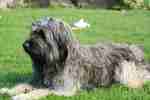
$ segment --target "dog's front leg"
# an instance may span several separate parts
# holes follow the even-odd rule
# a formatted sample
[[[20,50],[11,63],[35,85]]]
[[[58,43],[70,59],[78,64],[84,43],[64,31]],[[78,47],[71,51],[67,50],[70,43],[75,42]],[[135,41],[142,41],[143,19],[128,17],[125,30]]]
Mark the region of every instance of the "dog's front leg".
[[[19,84],[14,87],[12,88],[4,88],[0,89],[0,94],[3,95],[13,96],[16,95],[23,93],[27,93],[33,90],[34,89],[31,85],[27,84]]]
[[[40,86],[43,85],[43,68],[34,62],[32,66],[33,66],[33,73],[31,83],[30,81],[31,84]]]
[[[38,100],[49,95],[65,96],[71,96],[75,94],[75,91],[60,91],[45,89],[36,89],[30,92],[25,94],[25,93],[20,94],[12,97],[12,100]]]
[[[42,98],[43,97],[45,97],[49,95],[54,93],[55,92],[48,90],[50,89],[36,89],[30,92],[25,94],[23,93],[12,97],[12,100],[38,100]]]

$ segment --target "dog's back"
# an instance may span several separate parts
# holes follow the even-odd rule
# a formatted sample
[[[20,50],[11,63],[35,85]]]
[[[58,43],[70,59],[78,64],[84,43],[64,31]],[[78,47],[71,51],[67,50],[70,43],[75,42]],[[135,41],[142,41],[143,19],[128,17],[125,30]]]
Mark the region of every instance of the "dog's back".
[[[107,86],[111,84],[115,81],[116,82],[125,83],[122,81],[129,81],[131,80],[127,77],[131,76],[131,74],[133,78],[135,74],[134,74],[133,72],[137,72],[137,68],[135,67],[140,67],[140,63],[141,65],[144,61],[144,55],[142,50],[136,46],[125,44],[106,43],[101,43],[94,45],[81,45],[77,42],[74,43],[73,42],[69,49],[70,53],[68,54],[70,55],[67,62],[73,62],[75,66],[80,66],[79,71],[79,75],[82,82],[85,86],[87,86],[86,83],[91,85],[91,84],[95,86]],[[123,75],[126,71],[127,73],[127,76],[128,74],[130,75],[123,79],[121,78],[117,78],[122,76],[124,76]],[[139,72],[136,74],[140,74]],[[129,73],[127,72],[131,72],[132,73]],[[139,55],[136,54],[140,53],[139,54]],[[142,66],[141,69],[143,69]],[[135,76],[136,77],[138,78],[139,77]],[[130,70],[132,71],[127,71]]]

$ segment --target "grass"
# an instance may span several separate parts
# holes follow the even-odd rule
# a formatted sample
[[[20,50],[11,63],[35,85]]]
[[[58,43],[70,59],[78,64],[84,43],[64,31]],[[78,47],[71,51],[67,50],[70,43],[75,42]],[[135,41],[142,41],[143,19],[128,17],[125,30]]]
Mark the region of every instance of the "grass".
[[[54,9],[20,9],[4,11],[0,11],[0,47],[0,87],[10,87],[21,82],[28,81],[31,77],[31,72],[32,67],[31,62],[28,56],[24,52],[22,48],[22,44],[24,40],[28,37],[30,30],[31,22],[40,17],[45,16],[53,16],[64,20],[69,23],[71,23],[81,18],[86,19],[92,26],[89,28],[75,33],[76,37],[80,40],[81,43],[91,43],[89,44],[95,43],[99,41],[106,41],[123,42],[130,43],[143,44],[145,53],[145,58],[150,61],[150,43],[149,45],[150,39],[150,15],[149,11],[137,10],[127,11],[127,14],[123,14],[119,11],[105,10],[95,9],[97,10],[83,9]],[[111,86],[110,88],[99,88],[93,91],[82,91],[79,95],[71,97],[67,97],[49,96],[42,100],[150,100],[150,84],[148,83],[141,89],[130,89],[124,86],[116,84]],[[8,96],[0,96],[0,100],[9,100]]]

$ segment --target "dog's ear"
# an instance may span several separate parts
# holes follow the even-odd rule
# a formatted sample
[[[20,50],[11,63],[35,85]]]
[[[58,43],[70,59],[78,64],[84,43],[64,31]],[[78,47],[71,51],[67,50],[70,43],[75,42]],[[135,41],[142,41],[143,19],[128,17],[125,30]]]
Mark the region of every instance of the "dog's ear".
[[[63,61],[67,58],[68,52],[67,47],[68,43],[72,40],[72,36],[71,27],[70,29],[69,25],[66,24],[62,21],[58,21],[56,28],[57,26],[56,30],[57,31],[53,34],[59,48],[60,60]]]
[[[37,34],[43,38],[45,41],[46,37],[46,32],[45,34],[44,30],[41,29],[37,31]]]

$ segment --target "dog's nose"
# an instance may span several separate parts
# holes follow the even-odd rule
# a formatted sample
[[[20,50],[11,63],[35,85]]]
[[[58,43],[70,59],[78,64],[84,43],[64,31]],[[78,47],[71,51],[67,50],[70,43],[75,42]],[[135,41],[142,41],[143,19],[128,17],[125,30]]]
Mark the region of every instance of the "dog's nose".
[[[23,48],[27,49],[28,47],[29,49],[30,45],[29,41],[25,41],[23,44]]]

